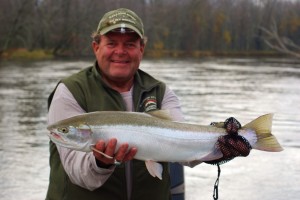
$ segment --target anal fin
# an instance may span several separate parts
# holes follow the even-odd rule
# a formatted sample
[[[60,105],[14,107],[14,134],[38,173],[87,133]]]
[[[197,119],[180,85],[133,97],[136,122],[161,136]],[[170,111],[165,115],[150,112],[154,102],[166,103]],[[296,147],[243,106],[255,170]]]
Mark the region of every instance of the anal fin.
[[[145,160],[145,164],[147,169],[151,176],[156,177],[157,177],[161,180],[162,180],[162,176],[163,168],[161,164],[151,160],[147,160],[146,162]]]

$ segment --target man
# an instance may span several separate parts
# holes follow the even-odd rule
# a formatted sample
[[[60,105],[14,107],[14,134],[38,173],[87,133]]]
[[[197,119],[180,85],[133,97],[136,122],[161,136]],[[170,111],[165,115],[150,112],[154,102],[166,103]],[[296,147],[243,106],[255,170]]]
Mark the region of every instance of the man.
[[[93,35],[92,47],[96,58],[94,66],[85,69],[61,81],[49,98],[49,110],[48,123],[50,124],[63,119],[87,112],[110,110],[119,110],[139,112],[145,112],[157,109],[165,109],[169,110],[174,120],[182,121],[183,117],[178,99],[172,91],[161,82],[160,82],[138,68],[143,56],[146,40],[144,35],[143,24],[140,18],[133,12],[127,9],[122,8],[106,13],[100,21],[97,30]],[[110,159],[95,151],[91,153],[80,152],[57,146],[51,142],[50,149],[50,181],[46,200],[54,199],[58,200],[67,199],[77,200],[84,199],[114,199],[144,199],[170,199],[170,180],[168,172],[168,163],[163,163],[164,171],[162,181],[153,177],[148,173],[144,163],[133,159],[138,149],[127,144],[121,144],[116,148],[118,141],[113,138],[106,143],[100,139],[94,147],[115,159]]]
[[[152,110],[161,109],[169,110],[173,119],[177,121],[184,121],[178,98],[164,83],[155,79],[138,68],[143,56],[146,41],[142,21],[135,13],[127,9],[122,8],[106,13],[100,21],[97,30],[93,35],[92,47],[96,58],[94,65],[60,81],[53,93],[49,96],[48,103],[49,108],[48,123],[51,124],[63,119],[87,112],[110,110],[114,111],[147,112]],[[139,200],[170,200],[170,186],[169,167],[168,163],[161,163],[163,167],[162,180],[151,177],[146,168],[144,162],[133,159],[138,150],[126,143],[120,144],[114,137],[107,141],[100,140],[95,144],[96,151],[89,153],[72,150],[58,146],[50,141],[50,181],[46,200],[86,200],[93,199],[116,200],[122,199]],[[210,161],[210,164],[221,163],[240,155],[246,155],[249,149],[247,145],[241,145],[246,148],[232,148],[232,144],[240,144],[241,142],[230,137],[219,140],[218,147],[223,153],[224,157],[215,161]],[[237,122],[230,120],[225,127],[234,135],[239,126]],[[110,159],[102,153],[114,158]],[[241,149],[246,153],[240,154]]]

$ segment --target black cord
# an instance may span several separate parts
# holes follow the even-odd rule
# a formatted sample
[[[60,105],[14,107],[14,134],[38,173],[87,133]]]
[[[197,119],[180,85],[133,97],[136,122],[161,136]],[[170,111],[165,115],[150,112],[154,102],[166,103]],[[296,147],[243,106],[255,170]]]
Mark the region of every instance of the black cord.
[[[218,162],[217,166],[218,168],[218,176],[216,180],[214,185],[214,189],[213,196],[214,200],[217,200],[218,198],[218,191],[219,179],[221,172],[220,166]]]

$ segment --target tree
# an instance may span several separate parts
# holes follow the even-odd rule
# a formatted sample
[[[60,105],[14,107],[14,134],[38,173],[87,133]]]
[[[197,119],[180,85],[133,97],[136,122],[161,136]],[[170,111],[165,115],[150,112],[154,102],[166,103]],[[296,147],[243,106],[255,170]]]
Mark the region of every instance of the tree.
[[[269,29],[263,27],[259,28],[265,33],[265,36],[263,38],[264,42],[271,48],[276,50],[282,53],[294,56],[298,58],[300,58],[300,46],[290,39],[284,36],[280,36],[279,34],[277,25],[275,21],[273,19],[273,22],[271,28]]]
[[[30,44],[28,40],[28,36],[30,33],[31,23],[28,22],[28,18],[32,15],[32,9],[34,4],[34,0],[22,0],[20,1],[14,0],[6,2],[1,2],[3,11],[1,18],[2,26],[3,30],[2,34],[2,45],[1,50],[3,51],[7,49],[12,47],[16,47],[20,45],[30,48]],[[3,23],[5,19],[6,23]]]

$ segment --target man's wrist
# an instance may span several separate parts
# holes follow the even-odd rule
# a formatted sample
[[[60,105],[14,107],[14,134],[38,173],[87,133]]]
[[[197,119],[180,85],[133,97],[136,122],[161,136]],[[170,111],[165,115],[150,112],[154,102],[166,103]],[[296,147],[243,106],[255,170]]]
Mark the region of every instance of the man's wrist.
[[[112,164],[107,164],[103,163],[95,158],[96,162],[96,165],[100,168],[108,169],[114,165]]]

